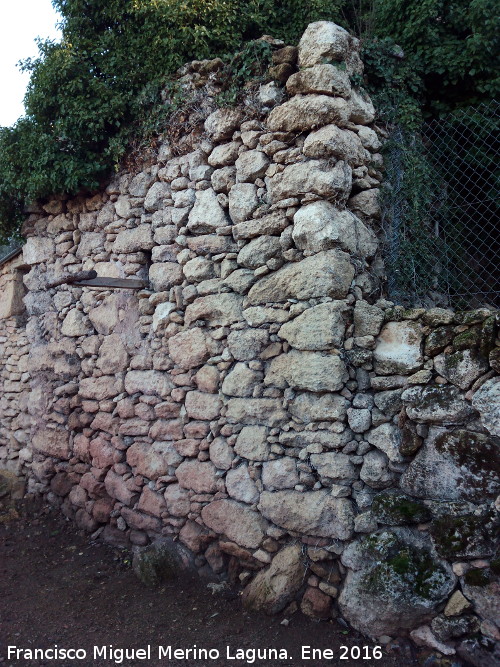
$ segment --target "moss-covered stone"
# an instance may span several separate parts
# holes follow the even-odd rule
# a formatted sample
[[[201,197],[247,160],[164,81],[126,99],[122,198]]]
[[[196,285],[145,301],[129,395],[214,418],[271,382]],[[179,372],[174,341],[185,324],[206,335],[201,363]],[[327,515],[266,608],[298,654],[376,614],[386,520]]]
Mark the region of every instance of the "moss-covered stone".
[[[444,350],[445,347],[451,343],[454,337],[454,331],[452,326],[442,326],[429,333],[427,337],[426,337],[424,350],[426,355],[433,356]]]
[[[454,321],[458,324],[475,324],[483,322],[487,318],[491,315],[492,311],[486,308],[482,308],[474,310],[466,311],[462,311],[455,313]]]
[[[475,568],[468,570],[464,576],[464,580],[467,585],[477,587],[483,587],[488,585],[492,580],[492,575],[490,570],[486,568]]]
[[[498,373],[500,373],[500,347],[495,347],[489,354],[489,363],[492,369]]]
[[[495,527],[492,515],[480,516],[468,514],[463,516],[453,517],[448,516],[433,520],[430,529],[430,533],[437,551],[440,556],[450,560],[461,558],[481,558],[491,556],[494,550],[494,537]]]
[[[430,520],[430,511],[420,502],[412,498],[401,492],[388,490],[380,493],[374,497],[371,510],[373,514],[378,522],[387,525],[402,525],[414,523],[421,523]]]
[[[481,341],[482,327],[477,325],[472,327],[466,331],[464,331],[455,336],[452,342],[453,348],[456,350],[461,350],[470,349],[474,347],[478,347]]]
[[[158,586],[162,583],[176,578],[181,572],[185,574],[190,568],[189,555],[178,545],[169,539],[164,539],[158,541],[143,548],[135,548],[132,565],[135,574],[147,587],[154,587]]]
[[[497,322],[497,316],[493,315],[486,319],[482,328],[480,337],[479,348],[480,353],[487,359],[490,353],[495,347],[495,341],[498,329]]]
[[[417,434],[415,426],[410,423],[406,423],[401,430],[401,440],[399,446],[399,450],[402,456],[409,457],[407,456],[412,456],[419,450],[423,443],[423,438]]]

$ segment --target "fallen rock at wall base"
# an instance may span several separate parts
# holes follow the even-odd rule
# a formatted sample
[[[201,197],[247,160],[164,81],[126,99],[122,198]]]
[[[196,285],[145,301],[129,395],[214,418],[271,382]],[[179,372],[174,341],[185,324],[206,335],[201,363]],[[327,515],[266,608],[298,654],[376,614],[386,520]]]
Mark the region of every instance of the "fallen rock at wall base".
[[[151,480],[155,480],[168,472],[170,466],[177,466],[183,459],[176,450],[173,442],[166,442],[162,441],[151,444],[136,442],[129,447],[127,451],[127,463],[136,470],[136,473],[144,476]]]
[[[261,425],[273,428],[280,426],[289,419],[287,413],[281,406],[281,400],[270,398],[233,398],[228,401],[226,417],[229,423],[241,423],[249,425]]]
[[[287,92],[291,96],[298,94],[320,94],[344,97],[348,99],[351,93],[351,86],[349,77],[347,73],[334,65],[328,64],[319,64],[312,67],[295,73],[290,76],[286,83]]]
[[[360,257],[373,257],[378,247],[378,242],[374,233],[367,227],[352,213],[346,210],[340,211],[327,201],[317,201],[300,208],[294,216],[294,224],[292,236],[297,247],[312,253],[336,247]]]
[[[187,307],[185,313],[185,324],[189,327],[195,320],[206,320],[210,326],[228,326],[236,322],[243,320],[242,305],[243,300],[241,296],[227,293],[215,294],[197,298],[194,302]]]
[[[288,603],[292,601],[301,587],[305,577],[307,569],[303,561],[302,550],[299,544],[284,546],[274,557],[269,567],[259,572],[242,593],[242,603],[245,608],[256,611],[261,611],[268,614],[275,614],[281,611]]]
[[[405,322],[389,322],[383,327],[378,339],[374,352],[375,368],[376,372],[383,375],[400,374],[409,374],[419,369],[423,365],[422,343],[423,337],[421,325],[411,321]]]
[[[268,190],[270,201],[274,203],[287,198],[296,197],[299,192],[301,195],[312,194],[327,200],[331,199],[337,202],[342,202],[348,197],[352,184],[352,171],[346,162],[340,161],[332,168],[330,161],[326,160],[307,160],[307,161],[289,165],[280,173],[275,175],[268,183]]]
[[[413,496],[444,501],[467,501],[480,503],[488,499],[493,500],[500,492],[500,466],[497,453],[500,442],[498,438],[464,430],[448,431],[434,429],[403,475],[400,483],[402,490]]]
[[[341,345],[344,339],[345,325],[342,312],[345,308],[344,302],[328,302],[309,308],[297,317],[283,325],[277,334],[283,338],[293,347],[300,350],[326,350]]]
[[[345,125],[351,113],[350,103],[343,98],[312,94],[310,95],[297,95],[279,106],[275,107],[270,113],[267,119],[267,127],[272,132],[304,132],[319,126],[335,123],[339,125]]]
[[[257,513],[246,506],[234,500],[222,499],[208,504],[200,511],[204,524],[217,533],[226,535],[229,539],[246,548],[257,548],[263,539],[269,523]]]
[[[156,587],[181,575],[186,577],[186,571],[192,571],[194,575],[195,570],[192,558],[188,551],[176,542],[169,538],[162,538],[145,547],[134,547],[132,565],[133,571],[143,584],[149,587]]]
[[[251,305],[257,305],[272,302],[283,302],[291,298],[303,300],[324,296],[341,299],[346,296],[354,276],[354,268],[351,263],[349,255],[336,249],[320,252],[301,261],[290,264],[270,275],[263,278],[252,287],[248,294],[248,300]]]
[[[339,605],[342,615],[358,630],[371,637],[379,637],[383,635],[396,636],[402,631],[412,629],[431,619],[454,588],[456,580],[449,564],[435,557],[427,538],[407,530],[395,528],[371,534],[349,545],[342,555],[342,562],[350,568],[339,598]]]
[[[200,190],[196,192],[196,201],[189,215],[187,227],[193,234],[205,234],[215,232],[217,228],[227,226],[230,222],[227,217],[217,198],[215,191],[211,188],[204,190]]]
[[[484,619],[491,621],[497,625],[500,617],[500,582],[498,574],[498,569],[496,574],[489,569],[486,570],[482,569],[479,573],[475,570],[471,570],[465,575],[463,583],[463,591],[466,597],[473,603],[476,613]]]
[[[345,498],[335,498],[331,496],[329,490],[302,492],[289,490],[272,492],[266,491],[261,493],[260,502],[258,507],[263,516],[284,529],[313,536],[334,538],[344,540],[349,540],[353,536],[354,522],[354,514],[351,501]]]
[[[31,444],[33,449],[48,456],[51,456],[62,459],[66,459],[70,458],[70,433],[66,430],[58,428],[55,429],[45,428],[43,430],[39,430],[34,433],[31,439]]]
[[[476,414],[472,406],[466,401],[456,387],[447,385],[419,387],[415,386],[405,390],[401,396],[404,405],[409,418],[418,422],[433,424],[441,424],[446,425],[463,423]]]
[[[171,391],[174,386],[167,373],[161,371],[149,370],[135,370],[133,371],[128,371],[125,376],[125,390],[130,394],[139,393],[149,395],[156,395],[162,398],[168,397]]]
[[[273,358],[264,379],[264,384],[284,388],[289,387],[317,392],[328,391],[338,391],[342,389],[344,384],[348,379],[348,374],[344,362],[336,355],[326,355],[316,352],[291,350],[291,351]]]
[[[470,639],[461,642],[457,648],[457,655],[461,658],[475,667],[497,667],[500,662],[500,644],[490,639],[483,637]]]
[[[500,378],[496,377],[486,381],[474,395],[472,401],[472,405],[479,413],[483,424],[488,431],[493,435],[500,436]]]
[[[468,389],[474,381],[488,370],[488,361],[474,349],[460,350],[448,355],[443,354],[434,358],[434,365],[437,373],[447,379],[453,384],[464,390]]]
[[[303,392],[298,394],[290,403],[288,407],[291,414],[305,423],[309,423],[315,421],[342,421],[346,418],[347,403],[346,399],[339,395],[328,393],[321,395],[315,393]]]

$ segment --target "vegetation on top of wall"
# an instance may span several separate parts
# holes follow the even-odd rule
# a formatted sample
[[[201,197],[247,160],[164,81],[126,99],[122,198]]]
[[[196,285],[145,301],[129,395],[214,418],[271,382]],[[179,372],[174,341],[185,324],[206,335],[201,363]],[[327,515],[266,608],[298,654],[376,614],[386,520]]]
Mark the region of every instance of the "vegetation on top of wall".
[[[440,108],[490,94],[499,87],[493,58],[497,47],[493,0],[451,0],[381,0],[375,3],[349,0],[78,0],[52,0],[61,17],[62,41],[40,41],[38,58],[26,61],[22,67],[32,75],[25,99],[26,115],[11,128],[0,128],[0,240],[11,238],[21,220],[26,203],[58,192],[72,194],[84,188],[96,188],[125,154],[131,138],[152,130],[152,116],[160,124],[164,118],[160,92],[179,66],[192,59],[205,59],[240,50],[243,44],[266,33],[295,44],[308,22],[324,19],[339,23],[363,38],[367,68],[364,84],[381,107],[398,109],[412,124],[419,117],[420,109]]]

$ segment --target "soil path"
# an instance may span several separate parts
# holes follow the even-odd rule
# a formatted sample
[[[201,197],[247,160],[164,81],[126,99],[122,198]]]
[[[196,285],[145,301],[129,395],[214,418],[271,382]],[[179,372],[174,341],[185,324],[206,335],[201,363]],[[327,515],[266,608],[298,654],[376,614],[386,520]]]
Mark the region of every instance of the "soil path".
[[[174,581],[157,590],[148,590],[134,576],[127,553],[92,541],[75,530],[72,525],[44,509],[23,506],[16,511],[0,511],[0,667],[26,667],[48,665],[60,667],[111,665],[156,667],[168,665],[202,667],[230,667],[244,665],[263,667],[322,667],[326,665],[396,667],[411,667],[419,664],[407,643],[400,642],[392,646],[377,660],[363,657],[373,655],[373,643],[335,621],[316,623],[296,612],[286,626],[281,624],[284,616],[267,617],[263,615],[246,613],[241,607],[237,593],[227,590],[213,594],[201,581]],[[80,660],[28,659],[29,654],[21,653],[19,659],[8,658],[7,646],[15,646],[22,649],[48,649],[57,644],[58,648],[84,649],[86,657]],[[189,658],[158,655],[158,646],[182,649],[214,649],[211,659],[192,653]],[[302,657],[302,646],[332,651],[332,658],[306,659]],[[149,644],[152,657],[141,660],[141,654],[120,661],[120,649],[145,649]],[[277,659],[271,653],[266,660],[253,655],[251,649],[285,649],[288,658]],[[93,647],[113,646],[113,654],[108,647],[107,659],[93,656]],[[343,654],[356,658],[359,650],[359,659],[340,659]],[[243,659],[238,659],[238,649],[243,650]]]

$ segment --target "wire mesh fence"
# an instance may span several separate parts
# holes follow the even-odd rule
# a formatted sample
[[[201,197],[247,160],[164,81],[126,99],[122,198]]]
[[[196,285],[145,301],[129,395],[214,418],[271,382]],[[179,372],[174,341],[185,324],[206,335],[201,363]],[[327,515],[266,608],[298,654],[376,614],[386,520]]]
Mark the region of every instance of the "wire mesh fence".
[[[415,306],[449,306],[460,309],[484,306],[500,307],[499,172],[500,144],[499,134],[500,102],[493,101],[473,108],[469,107],[444,118],[424,124],[420,133],[410,134],[397,127],[393,129],[386,147],[386,182],[382,198],[382,222],[389,297],[397,303]]]

